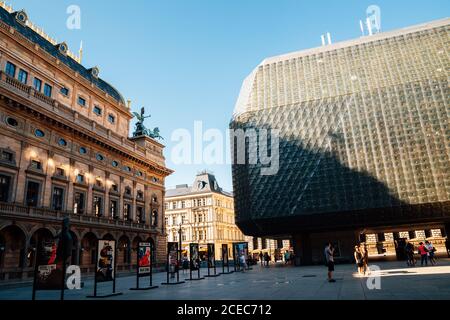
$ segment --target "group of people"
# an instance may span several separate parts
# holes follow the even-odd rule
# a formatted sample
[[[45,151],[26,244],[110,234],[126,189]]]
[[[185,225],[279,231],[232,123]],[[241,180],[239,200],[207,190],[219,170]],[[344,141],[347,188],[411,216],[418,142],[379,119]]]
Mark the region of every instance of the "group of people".
[[[269,262],[270,264],[271,258],[270,256],[266,251],[263,255],[262,250],[259,254],[259,258],[261,265],[262,266],[269,267]]]
[[[431,242],[427,241],[424,242],[426,243],[421,242],[419,243],[418,252],[421,258],[420,257],[421,262],[421,266],[425,266],[424,265],[428,266],[428,261],[432,265],[436,265],[436,259],[435,255],[436,249]],[[416,262],[414,256],[414,246],[410,243],[407,244],[408,249],[406,249],[407,251],[407,262],[408,266],[415,266]]]
[[[358,274],[362,276],[368,274],[370,271],[368,265],[369,256],[368,251],[366,244],[362,245],[356,245],[354,248],[354,256],[356,264],[357,264]]]

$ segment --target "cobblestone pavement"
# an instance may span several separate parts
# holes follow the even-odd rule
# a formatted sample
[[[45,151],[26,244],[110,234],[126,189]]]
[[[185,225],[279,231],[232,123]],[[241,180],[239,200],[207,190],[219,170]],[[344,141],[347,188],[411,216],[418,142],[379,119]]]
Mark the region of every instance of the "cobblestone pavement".
[[[136,278],[132,276],[117,277],[117,291],[123,295],[107,298],[122,300],[217,300],[238,299],[261,300],[269,299],[282,300],[309,300],[313,299],[324,300],[364,300],[385,299],[389,300],[404,299],[450,299],[450,259],[440,259],[437,266],[407,268],[403,262],[376,262],[381,271],[373,271],[370,278],[357,276],[355,265],[337,265],[335,275],[337,283],[329,283],[326,279],[326,268],[322,266],[300,267],[289,267],[279,264],[266,268],[254,265],[250,271],[222,275],[198,281],[190,281],[177,285],[168,286],[160,284],[166,280],[166,273],[158,273],[154,275],[154,285],[159,285],[156,289],[144,291],[134,291],[128,290],[136,285]],[[0,300],[31,300],[31,286],[21,287],[22,288],[0,289]],[[65,296],[69,300],[87,299],[93,292],[93,280],[85,280],[82,290],[67,290]],[[51,291],[37,291],[37,299],[59,299],[59,292]],[[112,283],[99,283],[98,294],[106,294],[112,291]],[[148,278],[141,278],[141,286],[148,284]],[[189,276],[180,272],[180,281]],[[369,289],[377,286],[379,284],[379,289]],[[207,270],[202,270],[203,276]]]

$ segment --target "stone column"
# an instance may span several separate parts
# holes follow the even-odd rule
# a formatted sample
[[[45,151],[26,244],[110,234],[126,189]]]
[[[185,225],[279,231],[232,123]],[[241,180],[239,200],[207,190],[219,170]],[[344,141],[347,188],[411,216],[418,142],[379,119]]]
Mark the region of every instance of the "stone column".
[[[300,264],[303,265],[311,265],[312,263],[312,251],[311,238],[309,233],[305,232],[305,233],[298,234],[293,236],[293,240],[294,252],[296,256],[300,258]]]

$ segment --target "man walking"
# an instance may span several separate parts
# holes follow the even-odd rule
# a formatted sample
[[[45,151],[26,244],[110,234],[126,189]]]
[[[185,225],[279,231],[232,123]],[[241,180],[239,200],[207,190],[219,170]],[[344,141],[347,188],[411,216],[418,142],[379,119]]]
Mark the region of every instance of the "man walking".
[[[324,250],[326,260],[326,264],[328,268],[328,280],[331,284],[332,283],[337,281],[333,279],[334,265],[334,256],[333,258],[334,253],[334,249],[331,243],[331,241],[325,248],[325,252]]]

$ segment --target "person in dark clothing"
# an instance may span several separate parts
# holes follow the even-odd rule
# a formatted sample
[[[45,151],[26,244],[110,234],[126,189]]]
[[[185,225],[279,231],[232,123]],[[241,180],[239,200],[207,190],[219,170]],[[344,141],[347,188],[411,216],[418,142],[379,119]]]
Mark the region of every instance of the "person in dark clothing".
[[[405,249],[407,260],[407,265],[411,267],[414,266],[416,262],[414,256],[414,246],[411,242],[407,242],[406,247],[405,245]]]
[[[445,242],[446,249],[448,257],[450,258],[450,240],[447,236],[447,238]]]
[[[260,261],[261,265],[262,267],[264,263],[264,257],[262,251],[260,251],[259,256]]]
[[[263,254],[265,255],[264,256],[265,266],[268,267],[269,267],[269,264],[270,258],[267,252]]]

